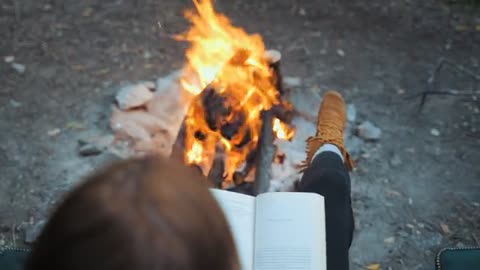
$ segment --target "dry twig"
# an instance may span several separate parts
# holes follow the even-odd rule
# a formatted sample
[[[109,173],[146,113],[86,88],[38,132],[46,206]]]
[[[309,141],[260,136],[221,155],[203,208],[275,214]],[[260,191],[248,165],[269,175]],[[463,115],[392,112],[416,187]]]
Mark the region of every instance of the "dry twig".
[[[463,96],[480,96],[480,90],[476,90],[476,83],[480,81],[480,75],[465,67],[452,62],[442,57],[439,60],[431,75],[427,81],[429,89],[417,95],[413,96],[409,98],[414,98],[421,97],[419,108],[419,112],[422,109],[426,101],[427,95],[440,95]],[[449,66],[449,67],[469,76],[474,81],[473,85],[472,90],[457,90],[453,89],[441,90],[437,90],[437,77],[441,71],[444,66]]]

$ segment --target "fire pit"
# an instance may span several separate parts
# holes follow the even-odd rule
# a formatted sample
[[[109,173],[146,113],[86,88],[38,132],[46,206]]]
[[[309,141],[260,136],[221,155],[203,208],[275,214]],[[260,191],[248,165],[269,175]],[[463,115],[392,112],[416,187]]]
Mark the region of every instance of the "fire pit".
[[[170,156],[198,169],[203,175],[207,176],[215,187],[226,189],[250,190],[247,193],[259,193],[267,191],[272,178],[271,171],[274,160],[281,164],[285,158],[285,153],[277,153],[276,140],[290,141],[294,136],[295,130],[292,121],[293,107],[287,100],[287,93],[282,86],[282,77],[280,71],[281,53],[274,50],[266,50],[262,38],[257,34],[249,35],[242,29],[232,26],[229,20],[224,15],[215,13],[211,1],[194,1],[196,11],[189,10],[184,15],[193,25],[188,31],[175,37],[177,40],[189,42],[190,46],[186,53],[187,63],[178,76],[179,85],[177,102],[182,108],[182,119],[178,120],[181,124],[173,124],[170,118],[174,111],[163,105],[167,98],[161,94],[159,83],[155,86],[145,84],[141,87],[132,87],[117,96],[117,103],[112,120],[112,127],[116,132],[122,131],[131,137],[137,137],[136,147],[141,149],[156,148],[152,141],[163,142],[169,141],[163,136],[156,140],[150,129],[157,126],[179,125],[176,133],[168,132],[175,137]],[[143,131],[138,123],[142,113],[147,118],[153,117]],[[133,118],[132,110],[139,114]],[[157,93],[151,93],[153,88]]]
[[[211,1],[194,1],[198,13],[187,11],[186,16],[192,23],[192,27],[184,34],[177,36],[178,39],[188,41],[191,45],[186,54],[188,62],[181,80],[183,89],[191,95],[187,98],[190,104],[173,149],[173,156],[182,159],[185,163],[198,167],[203,174],[207,175],[216,187],[225,188],[243,184],[249,177],[251,173],[255,171],[256,192],[266,192],[270,178],[269,172],[274,155],[273,142],[275,138],[290,139],[295,133],[290,125],[291,104],[284,100],[280,72],[280,53],[276,51],[266,51],[260,35],[249,35],[244,31],[231,25],[227,17],[215,13]]]

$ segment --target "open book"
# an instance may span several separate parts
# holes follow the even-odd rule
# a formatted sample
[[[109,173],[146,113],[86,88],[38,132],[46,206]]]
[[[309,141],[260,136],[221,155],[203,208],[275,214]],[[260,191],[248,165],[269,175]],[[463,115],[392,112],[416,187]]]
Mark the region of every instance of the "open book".
[[[256,197],[236,193],[222,190],[212,189],[212,193],[219,203],[230,225],[240,258],[242,270],[326,270],[326,250],[324,200],[322,196],[312,193],[279,192],[262,194]]]

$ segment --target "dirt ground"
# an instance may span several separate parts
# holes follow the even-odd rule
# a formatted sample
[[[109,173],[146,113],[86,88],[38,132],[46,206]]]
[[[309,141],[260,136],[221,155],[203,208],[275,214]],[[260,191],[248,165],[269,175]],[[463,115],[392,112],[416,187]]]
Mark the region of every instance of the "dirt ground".
[[[382,0],[244,0],[226,1],[217,0],[217,8],[228,15],[235,24],[262,34],[268,47],[282,51],[283,74],[302,78],[301,89],[319,94],[328,89],[337,89],[358,109],[357,121],[369,120],[381,128],[384,134],[379,142],[363,144],[358,160],[358,169],[352,174],[353,201],[356,218],[356,235],[351,251],[351,269],[365,269],[369,264],[380,263],[383,269],[432,269],[436,252],[441,248],[480,245],[480,102],[472,96],[430,96],[422,111],[418,111],[419,99],[407,98],[427,90],[427,80],[440,58],[444,57],[480,74],[480,10],[464,5],[447,5],[440,1]],[[94,1],[3,0],[0,5],[0,132],[0,247],[24,246],[25,229],[43,219],[51,205],[82,176],[115,157],[108,154],[85,158],[79,157],[76,149],[78,140],[99,133],[107,133],[111,102],[115,87],[126,81],[152,80],[182,66],[185,46],[171,39],[171,35],[186,29],[187,23],[182,16],[182,10],[193,5],[187,0],[116,0]],[[463,90],[472,90],[471,79],[450,69],[440,74],[437,90],[449,88]],[[4,58],[14,56],[14,62],[26,65],[25,73],[16,72]],[[318,109],[299,106],[299,110],[310,112]]]

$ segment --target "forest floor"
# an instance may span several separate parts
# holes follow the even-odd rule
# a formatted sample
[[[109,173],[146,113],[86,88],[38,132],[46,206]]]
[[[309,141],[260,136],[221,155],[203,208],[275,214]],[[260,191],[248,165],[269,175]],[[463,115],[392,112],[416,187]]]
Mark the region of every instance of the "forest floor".
[[[234,24],[262,35],[267,47],[281,50],[283,75],[302,78],[300,89],[320,95],[327,89],[338,89],[357,110],[357,121],[369,120],[382,129],[382,138],[376,142],[362,144],[357,162],[359,167],[352,174],[353,205],[356,218],[356,231],[351,253],[351,269],[362,269],[377,262],[385,269],[432,269],[436,251],[447,246],[459,247],[480,244],[480,142],[479,99],[471,96],[429,96],[423,110],[419,111],[419,99],[410,97],[429,89],[427,81],[441,57],[480,73],[480,11],[472,7],[461,5],[447,5],[440,1],[382,0],[333,1],[319,0],[247,0],[219,1],[215,2],[218,10],[229,16]],[[77,140],[98,133],[107,133],[112,100],[116,86],[127,81],[153,80],[181,67],[185,60],[184,54],[186,46],[170,37],[185,30],[189,25],[183,17],[183,10],[193,6],[189,0],[126,0],[86,1],[6,0],[0,4],[0,165],[0,247],[24,246],[25,231],[44,219],[50,207],[83,176],[114,157],[108,154],[84,158],[77,154]],[[470,90],[474,87],[469,77],[452,69],[444,69],[438,77],[437,90],[449,89]],[[309,106],[297,108],[309,112],[318,110]]]

